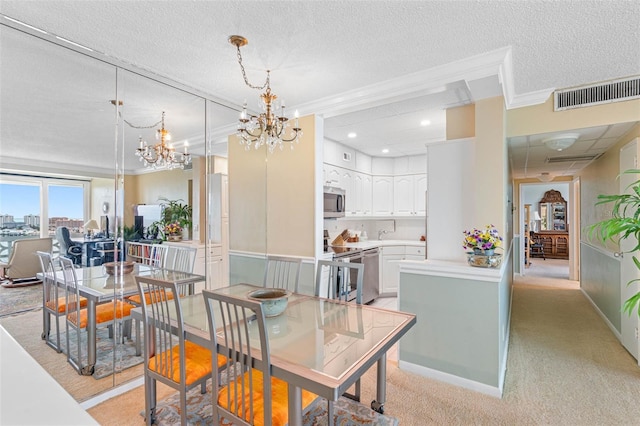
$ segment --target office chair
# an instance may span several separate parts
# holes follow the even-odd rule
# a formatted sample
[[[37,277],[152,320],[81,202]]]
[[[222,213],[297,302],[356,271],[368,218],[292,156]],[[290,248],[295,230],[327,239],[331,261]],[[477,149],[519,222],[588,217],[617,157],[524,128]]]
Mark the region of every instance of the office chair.
[[[69,231],[67,227],[58,227],[56,230],[56,237],[59,242],[60,248],[60,255],[68,258],[72,260],[75,265],[80,265],[82,257],[82,244],[77,243],[71,240]]]

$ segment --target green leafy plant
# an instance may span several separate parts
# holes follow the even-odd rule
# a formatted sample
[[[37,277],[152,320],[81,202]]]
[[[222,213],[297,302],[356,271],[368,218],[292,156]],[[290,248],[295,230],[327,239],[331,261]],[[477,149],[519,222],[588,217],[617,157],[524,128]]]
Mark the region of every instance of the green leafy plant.
[[[626,188],[631,189],[630,193],[619,194],[615,195],[599,195],[596,205],[613,204],[612,211],[612,217],[594,224],[587,228],[589,239],[596,237],[605,244],[608,241],[618,244],[623,240],[630,238],[635,239],[635,246],[627,252],[631,253],[640,251],[640,180],[636,180]],[[624,302],[622,310],[630,315],[637,307],[637,312],[640,317],[640,291]],[[623,174],[640,174],[640,169],[631,169],[623,172]],[[634,254],[632,258],[637,268],[640,269],[640,261]],[[626,284],[628,285],[640,281],[640,279],[633,279]]]
[[[178,225],[181,229],[191,227],[192,223],[192,207],[185,203],[182,203],[183,199],[171,200],[164,198],[160,198],[161,204],[163,206],[163,210],[161,220],[154,223],[158,230],[162,232],[165,239],[166,239],[168,232],[168,227]]]
[[[129,241],[140,238],[140,237],[134,227],[135,226],[123,226],[122,229],[122,237],[125,241]]]

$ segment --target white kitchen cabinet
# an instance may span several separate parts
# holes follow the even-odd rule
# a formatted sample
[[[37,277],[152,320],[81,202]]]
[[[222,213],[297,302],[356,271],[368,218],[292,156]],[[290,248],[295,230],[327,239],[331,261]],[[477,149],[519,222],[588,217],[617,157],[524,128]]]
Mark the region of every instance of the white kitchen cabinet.
[[[380,276],[379,290],[381,295],[392,295],[397,294],[399,286],[399,269],[400,261],[405,260],[413,260],[420,261],[425,260],[425,256],[426,250],[425,246],[385,246],[380,248],[379,276]]]
[[[414,206],[415,204],[413,199],[414,195],[414,179],[412,175],[406,175],[402,176],[394,176],[394,202],[393,206],[395,214],[402,216],[409,216],[414,214]]]
[[[426,202],[427,180],[428,179],[427,174],[420,174],[418,175],[414,175],[414,194],[412,198],[414,201],[414,211],[416,215],[421,216],[426,216]]]
[[[355,177],[356,172],[346,169],[341,169],[341,181],[342,187],[345,191],[345,216],[356,216],[358,209],[358,195],[356,190],[356,186]]]
[[[227,263],[223,255],[224,251],[222,245],[212,245],[209,249],[209,259],[207,263],[207,273],[208,281],[207,283],[208,289],[214,289],[229,286],[228,271]]]
[[[426,189],[427,177],[426,174],[394,176],[394,211],[397,216],[414,216],[425,215],[426,211]]]
[[[425,260],[426,248],[426,242],[424,246],[405,246],[405,260],[412,260],[421,261]]]
[[[342,188],[341,183],[342,177],[342,173],[341,168],[325,163],[324,162],[323,186],[327,186],[331,187]]]
[[[207,288],[212,289],[229,285],[229,252],[228,248],[229,242],[229,214],[228,191],[228,176],[226,175],[217,173],[210,176],[210,201],[211,205],[209,221],[210,230],[209,237],[209,250],[207,262]]]
[[[372,179],[371,175],[363,173],[355,173],[354,178],[354,190],[352,199],[355,198],[355,216],[370,216],[372,209]]]
[[[392,215],[394,210],[393,206],[394,198],[394,180],[392,176],[373,176],[372,183],[372,205],[373,215],[387,216]]]
[[[372,187],[373,181],[373,177],[368,174],[362,174],[361,191],[361,211],[363,215],[368,216],[372,215],[372,193],[373,189]]]
[[[404,259],[405,253],[405,246],[386,246],[380,248],[380,258],[379,267],[380,271],[379,275],[380,277],[379,290],[381,295],[390,295],[397,294],[399,283],[399,262]]]

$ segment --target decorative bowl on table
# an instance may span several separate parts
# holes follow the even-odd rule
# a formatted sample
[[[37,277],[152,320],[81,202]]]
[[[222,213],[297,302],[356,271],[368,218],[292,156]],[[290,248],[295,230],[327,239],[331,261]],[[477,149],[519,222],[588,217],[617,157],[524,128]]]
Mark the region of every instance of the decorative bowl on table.
[[[128,274],[132,272],[134,268],[134,262],[130,261],[125,261],[123,262],[112,262],[104,263],[103,265],[107,274],[112,275],[117,275],[121,273]]]
[[[272,317],[280,315],[286,309],[288,302],[288,298],[291,294],[288,290],[273,288],[265,288],[263,289],[255,290],[248,293],[247,297],[252,300],[261,302],[263,311],[266,317]]]

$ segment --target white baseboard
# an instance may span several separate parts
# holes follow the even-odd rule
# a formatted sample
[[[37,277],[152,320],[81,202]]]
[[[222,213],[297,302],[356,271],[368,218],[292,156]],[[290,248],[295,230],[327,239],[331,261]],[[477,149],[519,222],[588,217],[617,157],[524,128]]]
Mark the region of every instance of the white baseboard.
[[[399,368],[406,371],[425,377],[443,382],[498,398],[502,399],[502,389],[453,375],[415,364],[400,360],[399,363]]]

